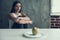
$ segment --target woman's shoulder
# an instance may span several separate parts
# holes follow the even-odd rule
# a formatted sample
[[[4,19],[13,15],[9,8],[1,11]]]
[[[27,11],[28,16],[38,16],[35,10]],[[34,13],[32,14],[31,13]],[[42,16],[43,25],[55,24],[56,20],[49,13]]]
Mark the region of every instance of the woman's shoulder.
[[[15,13],[10,13],[7,15],[15,15]]]
[[[16,14],[14,13],[8,13],[11,14]]]
[[[14,14],[16,13],[9,13],[8,16],[13,16],[18,17]]]

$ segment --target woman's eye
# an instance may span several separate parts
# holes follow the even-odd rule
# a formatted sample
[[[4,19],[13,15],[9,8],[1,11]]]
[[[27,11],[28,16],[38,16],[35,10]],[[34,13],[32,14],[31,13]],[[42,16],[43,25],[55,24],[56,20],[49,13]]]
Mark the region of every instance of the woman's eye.
[[[19,7],[21,7],[20,5]]]

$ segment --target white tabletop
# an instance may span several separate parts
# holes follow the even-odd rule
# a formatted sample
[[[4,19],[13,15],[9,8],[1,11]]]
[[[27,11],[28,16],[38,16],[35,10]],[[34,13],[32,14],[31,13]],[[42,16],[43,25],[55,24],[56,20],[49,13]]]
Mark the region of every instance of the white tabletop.
[[[23,36],[24,33],[32,30],[30,29],[0,29],[0,40],[60,40],[60,29],[40,29],[40,33],[41,33],[45,34],[39,38],[27,38]]]

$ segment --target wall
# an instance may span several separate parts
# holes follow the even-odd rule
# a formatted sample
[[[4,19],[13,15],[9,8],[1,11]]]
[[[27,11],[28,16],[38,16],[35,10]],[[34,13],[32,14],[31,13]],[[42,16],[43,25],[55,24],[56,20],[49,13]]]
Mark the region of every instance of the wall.
[[[36,27],[45,28],[50,28],[50,0],[18,0],[22,2],[23,8],[23,12],[24,12],[30,17],[33,22],[33,26],[31,25],[27,26],[29,27],[38,26]],[[0,28],[9,28],[8,22],[9,23],[7,15],[11,9],[11,7],[13,3],[13,1],[16,1],[14,0],[1,0],[0,3],[1,4],[0,7],[1,11],[0,9],[0,16],[1,14],[0,21]]]
[[[60,16],[51,16],[51,28],[60,28]]]

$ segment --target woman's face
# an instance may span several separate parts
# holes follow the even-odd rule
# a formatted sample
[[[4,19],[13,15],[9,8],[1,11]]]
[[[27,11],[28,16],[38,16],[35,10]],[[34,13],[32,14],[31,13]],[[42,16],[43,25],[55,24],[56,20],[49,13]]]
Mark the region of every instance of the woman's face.
[[[21,4],[19,3],[17,3],[14,8],[16,12],[19,12],[21,9]]]

